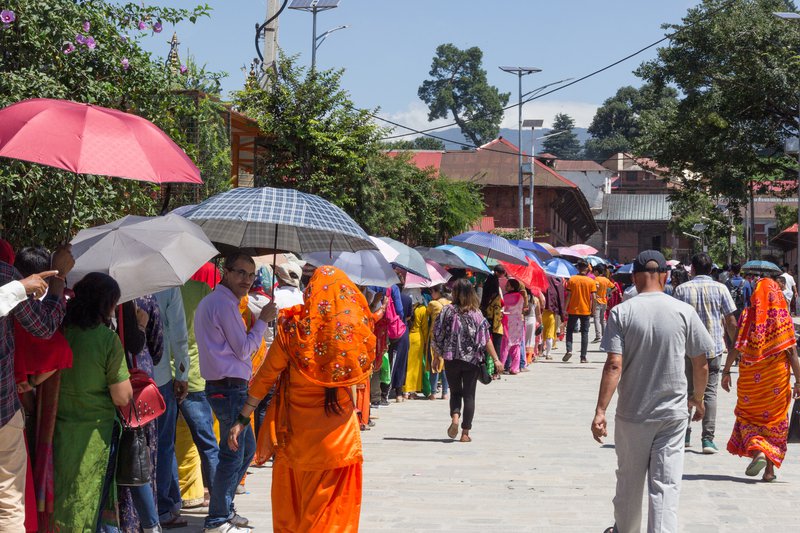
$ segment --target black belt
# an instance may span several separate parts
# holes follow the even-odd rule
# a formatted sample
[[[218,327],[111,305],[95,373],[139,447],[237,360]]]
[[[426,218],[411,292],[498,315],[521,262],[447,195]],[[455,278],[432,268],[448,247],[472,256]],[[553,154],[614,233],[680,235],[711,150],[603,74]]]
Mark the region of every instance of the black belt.
[[[248,386],[249,381],[241,378],[226,377],[218,380],[206,380],[206,384],[209,385],[220,387]]]

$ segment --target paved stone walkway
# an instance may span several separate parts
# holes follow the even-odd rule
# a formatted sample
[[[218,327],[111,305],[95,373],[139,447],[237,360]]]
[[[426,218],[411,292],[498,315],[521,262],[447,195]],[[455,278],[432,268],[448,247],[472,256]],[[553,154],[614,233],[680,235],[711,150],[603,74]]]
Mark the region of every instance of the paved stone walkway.
[[[612,435],[602,447],[591,438],[590,428],[604,357],[593,343],[587,364],[561,362],[562,349],[557,351],[553,361],[536,363],[530,371],[484,386],[479,384],[471,444],[452,442],[444,434],[449,423],[447,401],[408,401],[377,410],[377,424],[371,431],[362,433],[365,453],[364,490],[361,531],[560,532],[600,532],[613,523],[612,497],[614,493],[616,460]],[[800,445],[792,445],[776,482],[767,485],[744,476],[747,459],[731,456],[724,450],[734,419],[735,393],[720,392],[716,441],[722,452],[711,457],[700,453],[698,423],[692,447],[687,450],[680,511],[681,531],[697,533],[794,530],[800,522],[796,500],[800,495]],[[247,483],[249,493],[236,498],[240,514],[248,516],[258,531],[271,531],[270,486],[271,468],[253,469]],[[196,531],[201,524],[199,513],[191,517],[190,530]],[[609,413],[613,432],[613,402]]]

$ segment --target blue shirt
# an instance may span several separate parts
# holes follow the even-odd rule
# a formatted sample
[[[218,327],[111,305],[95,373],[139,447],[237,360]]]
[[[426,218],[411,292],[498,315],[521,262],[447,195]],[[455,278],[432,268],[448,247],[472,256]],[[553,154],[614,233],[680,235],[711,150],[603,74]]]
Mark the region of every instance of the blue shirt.
[[[179,381],[187,381],[190,364],[188,349],[188,333],[181,291],[179,287],[175,287],[158,292],[154,296],[159,306],[164,328],[164,342],[165,350],[164,355],[154,369],[154,380],[158,386],[163,386],[173,378]]]

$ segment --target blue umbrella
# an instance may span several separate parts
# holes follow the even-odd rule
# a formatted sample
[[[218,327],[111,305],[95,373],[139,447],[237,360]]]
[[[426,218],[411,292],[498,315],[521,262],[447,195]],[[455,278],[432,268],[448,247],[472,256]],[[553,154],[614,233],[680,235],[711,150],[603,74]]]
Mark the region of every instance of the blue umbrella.
[[[275,252],[356,251],[376,248],[375,244],[357,223],[341,209],[317,196],[289,189],[241,187],[233,189],[211,197],[182,215],[201,227],[211,241],[222,251],[242,248],[261,255]]]
[[[449,240],[449,243],[471,250],[482,256],[514,264],[528,265],[527,258],[523,250],[512,244],[506,239],[499,236],[488,233],[475,231],[470,231],[454,237]]]
[[[509,240],[509,242],[525,251],[529,251],[534,253],[537,257],[543,261],[549,260],[553,257],[551,253],[544,247],[537,243],[529,241],[523,240]]]
[[[745,271],[757,273],[770,273],[779,274],[783,271],[778,266],[773,263],[768,261],[758,260],[752,260],[754,261],[749,261],[742,265],[742,270]]]
[[[469,269],[483,273],[490,274],[491,270],[487,266],[483,260],[474,252],[470,250],[456,246],[446,244],[435,247],[438,249],[448,251],[456,255],[466,264]]]
[[[377,250],[363,250],[356,252],[314,252],[303,254],[303,259],[314,266],[331,265],[343,271],[355,284],[363,286],[370,286],[387,287],[400,282],[392,267]]]
[[[531,259],[533,261],[538,265],[543,268],[545,267],[545,263],[537,256],[535,252],[529,250],[523,249],[527,257]]]
[[[629,263],[623,265],[616,270],[615,274],[632,274],[633,272],[633,263]]]
[[[554,258],[546,263],[545,270],[546,273],[557,277],[568,278],[579,273],[573,264],[565,260],[558,258]]]
[[[591,256],[587,256],[586,260],[591,266],[595,267],[602,264],[607,264],[606,260],[594,255],[589,255]]]

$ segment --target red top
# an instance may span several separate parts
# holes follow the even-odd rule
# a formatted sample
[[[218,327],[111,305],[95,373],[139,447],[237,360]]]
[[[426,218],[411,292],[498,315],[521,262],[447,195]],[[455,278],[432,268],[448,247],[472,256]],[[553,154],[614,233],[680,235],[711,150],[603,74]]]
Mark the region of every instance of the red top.
[[[66,339],[59,329],[50,338],[46,339],[35,337],[24,329],[15,319],[14,321],[15,349],[15,382],[19,383],[27,381],[29,375],[35,375],[66,368],[71,368],[73,359],[73,353]]]

